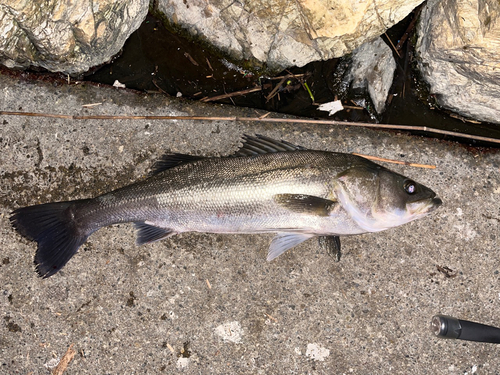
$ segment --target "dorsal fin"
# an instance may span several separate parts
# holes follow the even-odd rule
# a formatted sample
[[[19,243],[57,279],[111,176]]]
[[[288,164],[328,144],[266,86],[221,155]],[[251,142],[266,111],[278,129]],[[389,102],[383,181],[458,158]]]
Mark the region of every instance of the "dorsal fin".
[[[257,134],[254,136],[250,136],[245,134],[242,139],[243,145],[231,156],[235,157],[248,156],[255,156],[255,155],[272,153],[292,151],[302,150],[306,150],[306,148],[282,140],[280,141],[261,135]]]
[[[258,134],[254,136],[247,135],[245,134],[242,139],[243,145],[233,154],[229,156],[233,157],[252,156],[263,154],[302,150],[307,150],[306,148],[281,140],[280,141]],[[151,175],[154,175],[164,171],[178,166],[184,164],[203,159],[204,157],[178,153],[173,153],[171,154],[165,154],[153,165]]]
[[[205,157],[184,154],[178,153],[174,153],[172,154],[166,154],[161,157],[158,161],[156,161],[152,167],[151,175],[154,175],[164,171],[178,166],[184,164],[203,159]]]

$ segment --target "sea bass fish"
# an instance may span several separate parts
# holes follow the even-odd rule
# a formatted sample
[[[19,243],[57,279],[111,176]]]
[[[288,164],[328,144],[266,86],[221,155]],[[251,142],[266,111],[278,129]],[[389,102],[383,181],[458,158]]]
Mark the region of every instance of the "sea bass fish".
[[[340,257],[340,236],[382,231],[422,217],[439,207],[442,202],[432,190],[412,180],[361,157],[350,154],[310,150],[285,142],[258,135],[243,137],[243,145],[233,156],[208,158],[182,154],[167,154],[156,164],[149,178],[94,198],[43,204],[20,208],[13,211],[10,220],[14,228],[23,236],[38,243],[35,260],[38,275],[48,277],[56,273],[65,265],[92,233],[101,228],[116,223],[133,222],[138,232],[136,244],[141,245],[184,232],[237,233],[278,233],[270,245],[267,259],[272,260],[287,250],[312,237],[319,237],[331,254]]]

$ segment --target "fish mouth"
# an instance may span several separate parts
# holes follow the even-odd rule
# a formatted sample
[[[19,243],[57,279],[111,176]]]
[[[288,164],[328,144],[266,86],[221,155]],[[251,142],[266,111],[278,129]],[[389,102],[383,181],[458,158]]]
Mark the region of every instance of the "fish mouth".
[[[410,203],[407,207],[409,211],[410,215],[425,215],[437,209],[443,203],[441,199],[437,197],[432,197],[434,198],[429,198]]]
[[[437,208],[442,205],[443,202],[442,201],[439,197],[436,197],[432,199],[432,203],[435,207],[436,208]]]

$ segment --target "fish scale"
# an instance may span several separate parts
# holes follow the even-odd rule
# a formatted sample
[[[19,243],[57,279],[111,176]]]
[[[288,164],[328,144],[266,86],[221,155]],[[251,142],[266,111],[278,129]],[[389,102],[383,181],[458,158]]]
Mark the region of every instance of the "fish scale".
[[[158,187],[150,183],[144,187],[144,195],[154,195],[158,201],[157,224],[167,222],[169,228],[176,232],[193,231],[205,231],[221,233],[235,233],[240,232],[253,233],[274,231],[282,229],[297,230],[306,225],[310,229],[316,227],[320,232],[322,219],[308,215],[290,215],[289,210],[275,203],[272,196],[285,193],[313,195],[324,198],[332,195],[333,191],[328,181],[328,177],[340,172],[331,168],[303,168],[299,171],[297,167],[309,163],[322,163],[336,155],[312,151],[297,151],[298,155],[289,155],[282,164],[273,160],[276,154],[259,155],[250,159],[244,158],[208,159],[195,162],[183,171],[166,170],[161,177],[163,181],[171,181],[170,175],[175,174],[175,182],[186,186],[175,189],[169,184],[166,191],[156,193]],[[214,168],[215,163],[218,171],[214,176],[210,172]],[[150,217],[147,222],[155,224],[155,219]],[[324,228],[325,233],[331,233],[332,229]],[[196,181],[188,176],[200,176]],[[189,215],[196,212],[196,219]],[[167,209],[169,218],[165,219]],[[235,176],[235,171],[241,171]]]
[[[102,227],[117,223],[134,222],[138,231],[137,244],[144,244],[183,232],[240,233],[277,233],[269,248],[268,260],[274,259],[288,249],[312,237],[322,237],[324,245],[336,258],[340,258],[340,241],[338,236],[380,231],[423,217],[441,204],[441,200],[428,188],[359,156],[348,154],[309,150],[283,141],[278,141],[262,136],[244,136],[242,147],[232,156],[220,158],[207,158],[178,154],[167,155],[158,162],[152,177],[91,199],[51,203],[20,208],[12,213],[10,220],[20,234],[39,243],[35,259],[38,273],[44,277],[51,276],[63,267],[92,233]]]

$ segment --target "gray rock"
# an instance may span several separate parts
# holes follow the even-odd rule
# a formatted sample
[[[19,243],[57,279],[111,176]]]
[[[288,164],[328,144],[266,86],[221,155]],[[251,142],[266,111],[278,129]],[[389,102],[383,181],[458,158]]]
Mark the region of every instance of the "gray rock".
[[[420,69],[424,78],[430,85],[431,93],[436,95],[436,99],[441,106],[457,112],[465,116],[488,122],[500,123],[500,66],[499,62],[500,48],[500,2],[491,0],[473,0],[468,2],[453,0],[430,0],[423,10],[418,30],[419,37],[417,45]]]
[[[500,201],[500,164],[498,154],[473,152],[459,145],[393,132],[310,124],[233,121],[77,120],[0,115],[0,250],[1,372],[5,374],[48,374],[47,366],[54,366],[73,342],[77,353],[64,374],[402,374],[423,375],[432,374],[497,373],[500,365],[497,346],[435,338],[429,329],[430,318],[438,312],[498,326],[500,259],[499,245]],[[237,148],[242,133],[258,133],[315,149],[359,153],[438,166],[435,170],[390,164],[385,165],[434,189],[445,203],[431,216],[388,231],[343,238],[343,258],[337,264],[313,241],[308,241],[271,262],[265,260],[271,235],[186,234],[145,246],[135,247],[133,226],[123,224],[105,228],[95,233],[62,271],[47,280],[37,278],[32,261],[36,245],[19,236],[8,223],[9,212],[20,205],[89,197],[143,178],[154,161],[167,151],[205,155],[229,154]],[[24,82],[0,74],[0,109],[17,111],[21,102],[24,111],[82,115],[195,115],[240,117],[264,115],[249,109],[211,105],[82,84],[62,85]]]
[[[0,63],[10,68],[26,68],[30,66],[41,67],[50,71],[77,74],[108,61],[119,52],[129,35],[138,28],[147,15],[149,0],[133,0],[121,2],[110,0],[93,1],[89,0],[78,0],[69,2],[57,1],[32,0],[28,1],[4,0],[0,5]]]
[[[267,65],[270,69],[281,69],[291,66],[302,66],[312,61],[323,60],[342,56],[351,52],[365,42],[373,39],[409,14],[423,0],[383,0],[375,2],[370,0],[323,0],[319,1],[309,0],[297,1],[263,0],[240,1],[222,0],[208,2],[200,0],[191,1],[177,0],[158,0],[158,10],[174,23],[188,30],[192,35],[196,35],[236,58]]]
[[[376,112],[380,114],[385,110],[385,106],[388,94],[392,84],[396,65],[390,47],[379,37],[373,41],[365,43],[354,51],[352,57],[352,64],[349,78],[352,82],[352,89],[366,88],[375,107]]]

